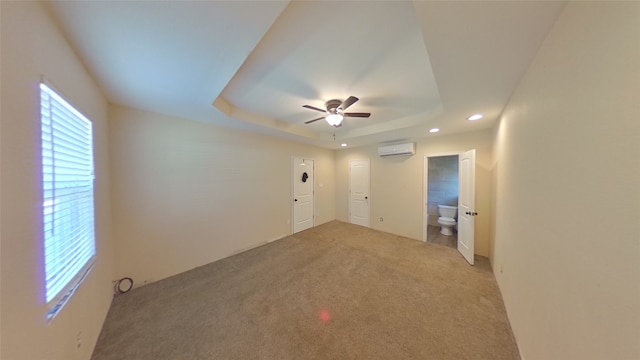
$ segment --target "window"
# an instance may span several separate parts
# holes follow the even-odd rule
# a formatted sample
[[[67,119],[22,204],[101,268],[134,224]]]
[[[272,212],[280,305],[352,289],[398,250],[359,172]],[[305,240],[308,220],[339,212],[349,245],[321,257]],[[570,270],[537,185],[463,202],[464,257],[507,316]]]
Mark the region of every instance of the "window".
[[[92,126],[91,122],[45,84],[40,84],[41,102],[42,179],[43,199],[42,203],[46,301],[49,309],[48,318],[53,318],[71,296],[91,268],[95,258],[94,212],[93,185],[93,155]]]

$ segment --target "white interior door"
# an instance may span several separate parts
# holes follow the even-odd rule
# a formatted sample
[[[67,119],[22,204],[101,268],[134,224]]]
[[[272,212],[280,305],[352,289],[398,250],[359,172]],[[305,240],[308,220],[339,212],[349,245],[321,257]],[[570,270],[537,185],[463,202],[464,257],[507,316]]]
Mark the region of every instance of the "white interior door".
[[[305,230],[314,226],[314,161],[309,159],[294,157],[292,165],[292,174],[293,194],[292,203],[293,211],[292,232],[295,233]]]
[[[353,160],[349,162],[350,185],[349,190],[350,194],[349,201],[350,223],[367,227],[370,227],[370,208],[369,204],[370,196],[370,164],[368,159],[366,160]]]
[[[475,211],[475,149],[463,153],[459,157],[459,198],[458,221],[458,250],[468,262],[472,265],[474,264],[474,229],[476,212]]]

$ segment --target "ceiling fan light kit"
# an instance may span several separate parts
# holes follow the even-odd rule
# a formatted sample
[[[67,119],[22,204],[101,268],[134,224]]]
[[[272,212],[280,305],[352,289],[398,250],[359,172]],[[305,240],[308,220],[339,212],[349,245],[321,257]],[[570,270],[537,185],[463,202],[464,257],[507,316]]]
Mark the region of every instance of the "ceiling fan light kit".
[[[351,96],[344,101],[334,99],[330,100],[325,103],[325,110],[309,105],[303,105],[304,108],[326,113],[326,115],[318,118],[307,121],[305,124],[309,124],[319,120],[324,119],[332,126],[336,127],[340,127],[344,118],[347,117],[358,117],[367,118],[372,114],[368,113],[348,113],[343,111],[359,100],[357,97]]]
[[[328,114],[325,119],[330,125],[335,126],[339,126],[341,123],[343,119],[343,115],[342,115],[338,113],[333,113],[335,114]]]

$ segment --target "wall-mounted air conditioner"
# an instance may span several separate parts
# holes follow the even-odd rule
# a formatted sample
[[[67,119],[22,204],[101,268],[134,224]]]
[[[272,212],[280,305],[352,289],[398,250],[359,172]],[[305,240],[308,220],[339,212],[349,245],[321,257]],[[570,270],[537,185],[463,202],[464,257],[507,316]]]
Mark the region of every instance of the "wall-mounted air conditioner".
[[[384,157],[388,156],[407,155],[415,155],[415,143],[403,143],[401,144],[396,144],[381,146],[378,148],[378,152],[379,156]]]

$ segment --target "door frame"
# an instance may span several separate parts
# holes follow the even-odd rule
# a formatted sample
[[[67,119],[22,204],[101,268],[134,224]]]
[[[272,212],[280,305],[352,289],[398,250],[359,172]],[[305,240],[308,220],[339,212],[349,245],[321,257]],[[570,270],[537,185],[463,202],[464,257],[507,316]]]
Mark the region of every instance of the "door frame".
[[[459,158],[462,153],[460,152],[449,152],[445,153],[440,153],[428,154],[424,155],[423,181],[423,224],[422,228],[423,232],[423,236],[422,238],[423,242],[427,242],[428,238],[427,239],[428,233],[427,228],[429,224],[428,221],[428,159],[431,157],[456,156]],[[459,184],[458,186],[458,194],[459,192]]]
[[[311,177],[312,185],[313,183],[312,190],[313,214],[312,215],[312,227],[315,227],[316,213],[315,188],[315,166],[316,162],[314,158],[301,156],[291,156],[290,179],[290,221],[289,219],[290,227],[290,235],[294,234],[295,218],[294,210],[295,188],[295,173],[296,159],[307,160],[313,161],[313,173]]]

